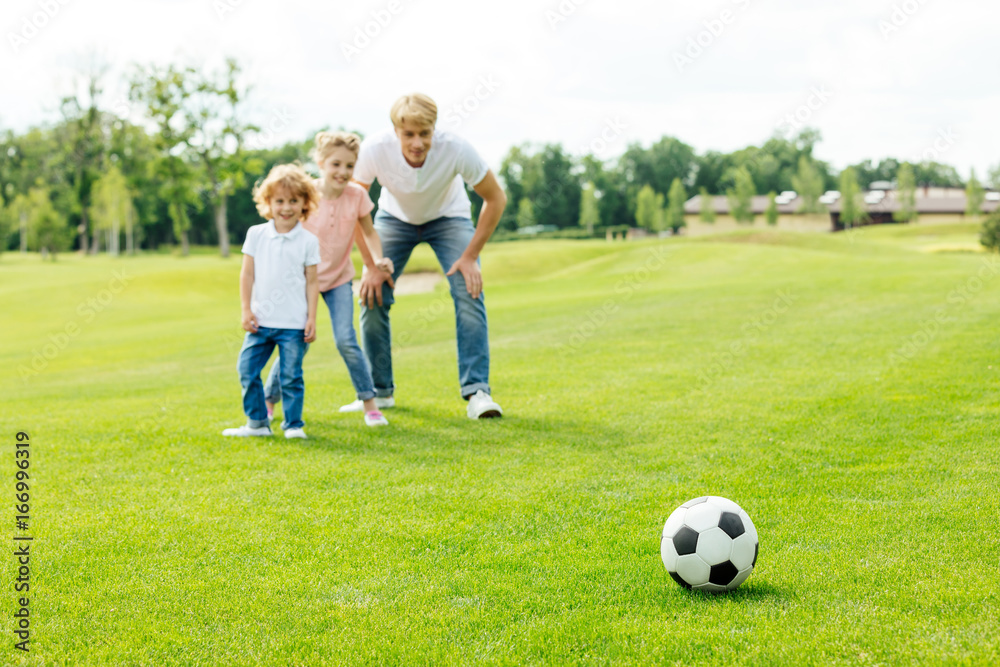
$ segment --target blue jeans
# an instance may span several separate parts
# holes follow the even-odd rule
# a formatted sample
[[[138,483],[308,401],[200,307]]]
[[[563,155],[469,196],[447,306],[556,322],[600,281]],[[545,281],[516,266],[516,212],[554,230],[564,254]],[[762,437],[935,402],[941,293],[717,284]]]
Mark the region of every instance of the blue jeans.
[[[301,418],[304,400],[304,384],[302,365],[307,346],[304,340],[304,331],[300,329],[285,329],[260,327],[257,333],[247,332],[240,353],[237,367],[243,391],[243,405],[249,426],[256,428],[269,425],[263,387],[260,374],[276,346],[279,350],[280,358],[274,365],[280,368],[280,378],[281,392],[286,401],[282,429],[301,428],[304,424]]]
[[[401,274],[415,246],[422,242],[428,242],[443,269],[446,273],[466,249],[475,232],[471,219],[458,217],[442,217],[420,225],[412,225],[379,210],[373,222],[380,237],[384,255],[392,260],[394,267],[394,281]],[[489,351],[487,319],[483,293],[475,299],[468,293],[463,276],[458,272],[448,278],[455,311],[459,379],[462,397],[468,398],[479,390],[489,393]],[[395,389],[391,357],[391,335],[389,311],[394,301],[392,288],[387,283],[382,286],[383,305],[370,308],[362,302],[360,319],[363,346],[371,366],[376,394],[381,397],[392,396]]]
[[[334,336],[338,350],[346,365],[358,398],[364,400],[375,398],[375,392],[371,372],[368,362],[357,341],[353,320],[353,296],[350,281],[332,289],[321,293],[329,312]],[[264,391],[268,401],[278,404],[282,399],[282,388],[278,381],[279,362],[275,361],[266,381]]]

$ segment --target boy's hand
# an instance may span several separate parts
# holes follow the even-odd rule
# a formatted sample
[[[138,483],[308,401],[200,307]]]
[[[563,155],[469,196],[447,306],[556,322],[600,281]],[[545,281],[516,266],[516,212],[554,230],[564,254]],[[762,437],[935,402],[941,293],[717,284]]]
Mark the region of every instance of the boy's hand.
[[[394,272],[394,267],[393,263],[391,259],[387,257],[383,257],[374,264],[380,270],[390,275]]]
[[[258,333],[258,326],[256,318],[252,312],[253,311],[244,311],[242,314],[242,326],[245,331],[253,333]]]
[[[304,330],[304,341],[307,343],[313,343],[316,339],[316,325],[314,317],[307,320],[306,326]]]

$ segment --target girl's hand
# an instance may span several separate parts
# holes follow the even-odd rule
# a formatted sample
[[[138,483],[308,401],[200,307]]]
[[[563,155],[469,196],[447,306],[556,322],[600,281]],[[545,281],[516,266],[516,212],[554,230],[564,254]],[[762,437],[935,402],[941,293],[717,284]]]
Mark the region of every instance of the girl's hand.
[[[384,257],[375,262],[375,266],[381,271],[391,275],[394,271],[394,267],[393,263],[391,259],[387,257]]]

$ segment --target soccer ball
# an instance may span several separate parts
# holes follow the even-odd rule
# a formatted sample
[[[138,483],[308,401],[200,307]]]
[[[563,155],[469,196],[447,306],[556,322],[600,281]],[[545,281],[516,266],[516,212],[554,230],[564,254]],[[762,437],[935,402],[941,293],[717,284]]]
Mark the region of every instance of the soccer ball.
[[[670,576],[682,587],[712,592],[727,592],[735,589],[749,577],[757,560],[758,550],[758,535],[749,515],[733,501],[717,496],[704,496],[686,502],[674,511],[666,521],[661,538],[661,558]]]

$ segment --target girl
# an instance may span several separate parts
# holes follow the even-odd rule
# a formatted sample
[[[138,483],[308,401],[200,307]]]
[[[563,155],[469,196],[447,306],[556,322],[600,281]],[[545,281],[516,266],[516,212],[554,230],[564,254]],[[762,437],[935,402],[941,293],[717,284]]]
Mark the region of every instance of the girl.
[[[369,363],[358,345],[353,322],[353,297],[351,285],[354,269],[350,256],[356,229],[360,230],[371,254],[372,268],[392,276],[393,265],[390,259],[382,257],[381,243],[370,214],[374,206],[366,190],[351,181],[360,146],[360,137],[344,132],[322,132],[317,135],[311,156],[320,168],[320,177],[315,183],[320,195],[319,207],[302,225],[319,239],[320,261],[317,272],[320,293],[328,308],[337,347],[347,366],[359,403],[363,404],[365,423],[369,426],[388,425],[387,421],[376,405],[374,387]],[[272,366],[265,389],[270,414],[282,395],[276,370],[280,365],[277,361]]]

